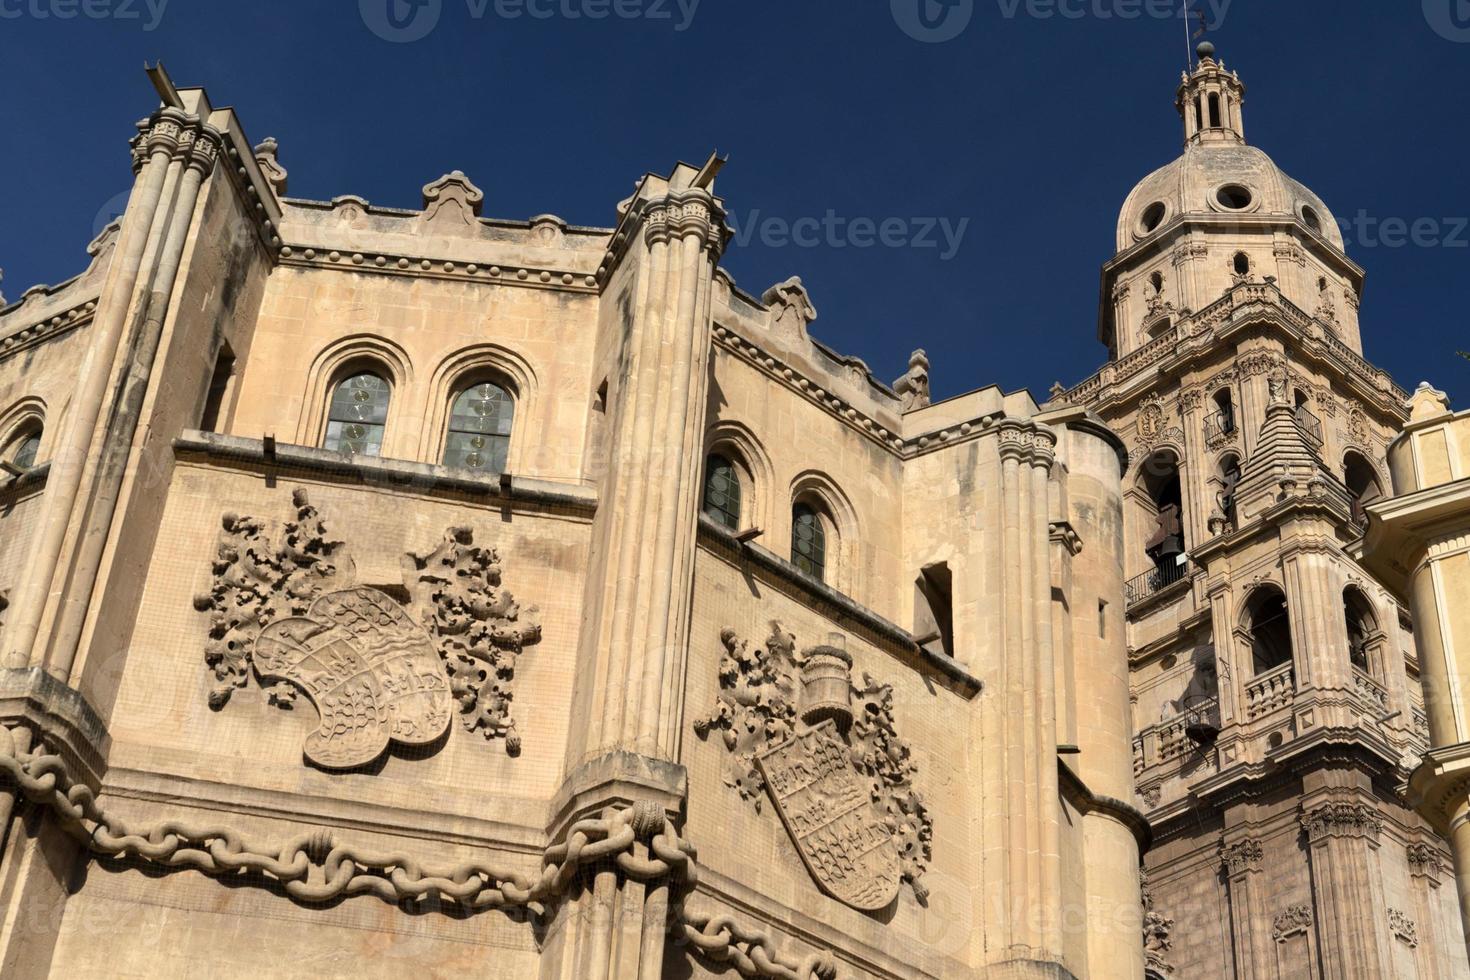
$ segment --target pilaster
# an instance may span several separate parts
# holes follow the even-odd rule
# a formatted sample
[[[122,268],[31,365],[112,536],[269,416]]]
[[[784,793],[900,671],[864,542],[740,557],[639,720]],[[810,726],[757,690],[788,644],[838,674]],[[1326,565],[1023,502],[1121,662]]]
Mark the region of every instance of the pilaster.
[[[1308,848],[1314,904],[1320,932],[1321,967],[1324,980],[1374,980],[1391,976],[1384,946],[1385,926],[1377,920],[1385,908],[1378,878],[1377,855],[1383,822],[1373,806],[1359,801],[1335,800],[1305,804],[1300,817]]]

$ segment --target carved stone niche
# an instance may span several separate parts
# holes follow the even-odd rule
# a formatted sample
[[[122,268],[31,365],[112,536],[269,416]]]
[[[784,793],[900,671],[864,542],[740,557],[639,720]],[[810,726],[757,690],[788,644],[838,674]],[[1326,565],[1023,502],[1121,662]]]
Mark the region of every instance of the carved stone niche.
[[[702,740],[718,730],[728,754],[724,780],[759,812],[768,797],[815,880],[824,891],[854,908],[873,911],[890,905],[902,882],[908,882],[917,900],[924,903],[929,892],[921,880],[931,858],[933,820],[915,783],[918,770],[910,749],[897,733],[891,688],[863,675],[861,688],[851,682],[851,657],[836,646],[816,646],[798,654],[795,636],[775,625],[764,645],[753,646],[727,627],[720,635],[725,651],[719,666],[719,689],[714,712],[693,722],[696,733]]]
[[[300,692],[317,708],[321,723],[302,748],[308,761],[327,770],[350,770],[373,764],[394,744],[424,747],[441,741],[456,712],[467,729],[503,740],[512,756],[521,748],[510,713],[515,663],[523,648],[541,639],[537,610],[523,609],[501,584],[501,564],[496,550],[475,546],[470,528],[450,528],[438,547],[424,555],[404,555],[402,585],[360,584],[344,542],[334,537],[303,489],[292,494],[296,517],[277,528],[258,518],[225,513],[208,591],[194,598],[197,610],[211,613],[204,656],[214,678],[208,704],[218,711],[254,676],[272,704],[291,710]]]

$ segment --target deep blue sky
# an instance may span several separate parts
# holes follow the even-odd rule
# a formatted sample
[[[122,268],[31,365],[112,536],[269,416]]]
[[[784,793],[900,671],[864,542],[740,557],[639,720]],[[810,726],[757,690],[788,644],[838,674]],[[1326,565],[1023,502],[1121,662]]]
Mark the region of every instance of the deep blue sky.
[[[0,131],[7,136],[0,191],[0,286],[12,301],[31,283],[59,281],[81,269],[94,227],[130,181],[126,139],[157,102],[141,66],[162,57],[179,86],[205,85],[216,103],[236,106],[252,139],[278,137],[294,196],[324,199],[351,192],[387,206],[418,207],[420,186],[450,169],[464,169],[486,192],[485,214],[516,219],[551,211],[577,224],[608,225],[639,174],[721,150],[733,158],[718,182],[736,221],[837,217],[968,222],[957,254],[940,247],[797,247],[752,239],[724,259],[743,289],[756,293],[794,273],[804,277],[821,316],[813,332],[836,349],[863,357],[883,379],[899,376],[914,345],[929,349],[939,396],[993,383],[1043,394],[1054,379],[1073,383],[1093,371],[1106,355],[1095,339],[1099,265],[1111,255],[1118,208],[1135,181],[1180,152],[1180,127],[1171,102],[1187,47],[1179,20],[1120,18],[1146,0],[1059,0],[1080,18],[1060,15],[1051,0],[972,0],[968,27],[946,43],[921,43],[903,32],[893,7],[918,0],[701,0],[685,30],[678,0],[615,0],[638,19],[505,18],[491,0],[442,0],[437,26],[419,41],[392,44],[372,32],[389,0],[168,0],[156,25],[147,0],[0,0]],[[1465,93],[1470,90],[1470,1],[1200,0],[1205,10],[1227,8],[1213,39],[1248,85],[1247,136],[1345,217],[1436,221],[1426,236],[1449,244],[1348,247],[1369,274],[1363,316],[1366,352],[1408,388],[1428,377],[1470,406],[1470,365],[1452,354],[1470,346],[1470,244]],[[600,0],[512,0],[587,11]]]

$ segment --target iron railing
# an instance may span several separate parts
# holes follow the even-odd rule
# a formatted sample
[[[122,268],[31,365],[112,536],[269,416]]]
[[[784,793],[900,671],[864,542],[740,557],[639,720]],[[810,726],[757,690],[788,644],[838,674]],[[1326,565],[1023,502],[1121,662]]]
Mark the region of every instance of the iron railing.
[[[1205,420],[1205,432],[1207,440],[1212,442],[1218,438],[1228,437],[1238,431],[1234,411],[1222,409],[1207,416]]]
[[[1126,603],[1130,605],[1141,601],[1184,579],[1188,575],[1189,565],[1187,561],[1176,562],[1171,560],[1125,583]]]
[[[1323,426],[1320,418],[1304,407],[1299,406],[1295,410],[1296,424],[1305,437],[1319,448],[1323,445]]]

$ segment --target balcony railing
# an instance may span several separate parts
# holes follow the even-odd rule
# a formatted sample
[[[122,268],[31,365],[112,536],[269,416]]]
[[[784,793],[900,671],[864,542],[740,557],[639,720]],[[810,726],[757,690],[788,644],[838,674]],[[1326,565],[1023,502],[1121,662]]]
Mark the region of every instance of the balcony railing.
[[[1220,439],[1224,439],[1236,433],[1237,427],[1234,410],[1218,410],[1205,418],[1205,433],[1207,441],[1212,443]]]
[[[1294,664],[1288,663],[1250,680],[1246,686],[1247,720],[1253,720],[1288,706],[1295,700]]]
[[[1322,446],[1324,441],[1323,434],[1323,426],[1320,418],[1304,407],[1299,406],[1295,410],[1296,424],[1304,436],[1318,448]]]
[[[1369,675],[1354,667],[1355,686],[1359,697],[1370,709],[1374,709],[1383,714],[1387,714],[1389,705],[1388,694],[1385,688]]]
[[[1170,586],[1183,580],[1188,575],[1189,565],[1187,561],[1176,563],[1171,561],[1160,565],[1152,570],[1134,578],[1125,584],[1126,604],[1132,605],[1160,592]]]

